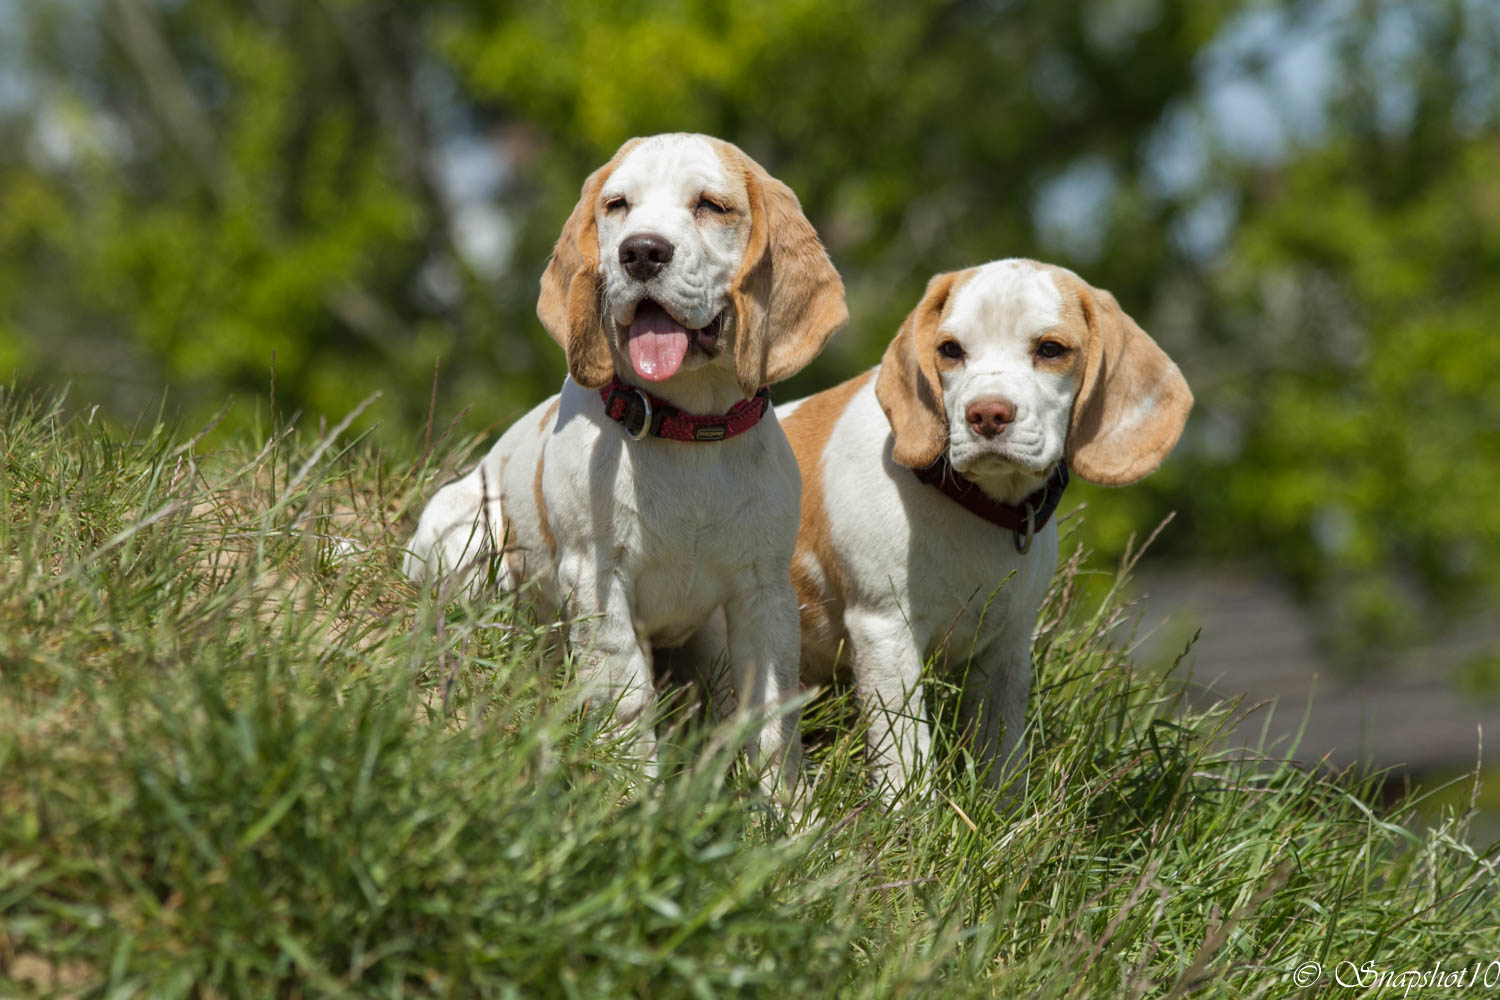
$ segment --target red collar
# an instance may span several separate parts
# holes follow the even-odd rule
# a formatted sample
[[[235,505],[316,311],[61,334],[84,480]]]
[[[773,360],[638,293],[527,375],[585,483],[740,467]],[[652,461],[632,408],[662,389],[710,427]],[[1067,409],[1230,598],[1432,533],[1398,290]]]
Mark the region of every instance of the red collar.
[[[622,425],[634,441],[650,436],[685,442],[717,442],[739,435],[755,426],[770,408],[769,387],[762,387],[753,397],[735,403],[726,414],[718,415],[698,415],[686,413],[664,400],[617,378],[599,390],[608,417]]]
[[[1024,554],[1029,550],[1032,537],[1045,526],[1058,507],[1070,477],[1065,463],[1060,462],[1042,487],[1015,505],[999,502],[987,495],[973,482],[959,475],[943,453],[930,467],[912,470],[922,482],[935,486],[942,493],[982,519],[1014,532],[1017,551]]]

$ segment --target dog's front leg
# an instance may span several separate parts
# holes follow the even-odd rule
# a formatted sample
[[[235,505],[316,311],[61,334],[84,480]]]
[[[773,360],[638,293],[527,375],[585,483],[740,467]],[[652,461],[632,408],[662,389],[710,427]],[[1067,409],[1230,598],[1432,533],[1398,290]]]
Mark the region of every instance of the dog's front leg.
[[[749,714],[759,725],[748,750],[752,766],[760,770],[763,785],[770,791],[794,792],[800,777],[801,753],[799,730],[800,712],[789,711],[786,703],[797,694],[800,647],[800,627],[795,594],[784,570],[770,580],[752,579],[725,606],[729,672],[732,684],[735,712]]]
[[[1009,786],[1006,798],[1013,801],[1024,789],[1024,784],[1011,779],[1024,776],[1028,755],[1023,740],[1031,674],[1030,632],[1017,627],[1014,634],[1002,635],[971,664],[964,682],[961,709],[963,724],[973,732],[975,755],[980,764],[989,766],[987,785],[996,789]]]
[[[582,697],[590,709],[611,714],[615,729],[622,732],[634,727],[641,755],[649,774],[655,776],[657,746],[651,710],[656,698],[651,665],[635,631],[630,588],[614,571],[600,569],[597,554],[586,558],[564,558],[559,560],[559,583],[571,618],[570,636]]]
[[[931,732],[926,717],[922,673],[922,651],[905,619],[899,616],[851,608],[846,614],[861,714],[868,724],[867,743],[869,764],[876,775],[879,793],[886,802],[892,802],[918,777],[931,755]]]

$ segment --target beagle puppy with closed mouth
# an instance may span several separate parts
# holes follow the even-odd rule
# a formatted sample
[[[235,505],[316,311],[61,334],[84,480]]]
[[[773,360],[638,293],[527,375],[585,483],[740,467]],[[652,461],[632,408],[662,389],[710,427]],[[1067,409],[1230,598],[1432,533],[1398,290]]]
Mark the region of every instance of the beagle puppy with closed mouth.
[[[793,192],[735,146],[703,135],[670,134],[631,140],[587,180],[542,277],[537,313],[550,335],[565,348],[569,373],[561,392],[515,422],[473,471],[441,489],[425,509],[405,561],[408,576],[450,575],[476,582],[487,565],[503,588],[533,585],[541,614],[565,614],[585,698],[611,707],[621,725],[646,715],[654,699],[652,649],[679,644],[722,608],[737,704],[763,721],[750,748],[752,759],[794,781],[799,755],[796,717],[777,708],[797,691],[798,617],[789,571],[798,529],[800,482],[794,455],[770,405],[766,387],[803,369],[847,318],[842,283]],[[648,760],[654,753],[654,736],[644,723],[639,735]]]
[[[1109,487],[1132,483],[1153,472],[1178,440],[1193,400],[1178,367],[1109,295],[1063,268],[1012,258],[934,277],[874,371],[778,410],[801,467],[805,495],[793,575],[801,610],[804,684],[828,683],[837,664],[850,666],[868,735],[868,758],[888,799],[905,789],[931,748],[922,684],[923,663],[943,653],[964,673],[960,712],[996,788],[1025,757],[1018,752],[1028,701],[1033,626],[1057,563],[1058,534],[1054,514],[1070,473]]]

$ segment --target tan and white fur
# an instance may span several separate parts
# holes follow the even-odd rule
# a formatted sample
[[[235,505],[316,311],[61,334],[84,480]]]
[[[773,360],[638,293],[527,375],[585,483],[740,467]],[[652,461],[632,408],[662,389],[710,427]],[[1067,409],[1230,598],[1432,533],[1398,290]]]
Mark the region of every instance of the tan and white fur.
[[[629,141],[587,180],[542,278],[537,312],[548,331],[566,350],[569,373],[561,392],[515,422],[473,471],[439,491],[424,511],[406,560],[407,575],[452,574],[470,578],[493,557],[501,587],[533,586],[543,614],[565,614],[585,699],[611,707],[622,725],[646,715],[654,699],[652,649],[680,644],[720,608],[727,623],[729,660],[738,705],[764,719],[749,750],[755,762],[794,781],[799,755],[796,717],[782,705],[796,693],[798,618],[789,572],[798,526],[800,481],[793,452],[773,412],[740,436],[714,444],[631,437],[606,415],[598,390],[616,376],[692,413],[718,413],[806,366],[847,318],[842,284],[792,191],[731,144],[700,135],[673,134]],[[642,749],[651,757],[655,736],[642,724]],[[641,268],[643,246],[658,266]]]
[[[1018,752],[1028,704],[1033,626],[1057,562],[1057,522],[1051,520],[1022,555],[1012,532],[983,520],[912,474],[946,453],[954,469],[998,502],[1017,503],[1040,488],[1060,460],[1085,480],[1112,486],[1134,482],[1153,471],[1177,441],[1193,397],[1175,364],[1108,294],[1061,268],[1013,258],[934,277],[874,371],[778,410],[803,472],[802,523],[792,572],[801,607],[804,684],[827,684],[837,663],[851,668],[868,735],[869,759],[888,798],[904,790],[931,749],[922,678],[924,660],[939,654],[960,670],[971,653],[959,709],[992,785],[1001,785],[1025,756]]]

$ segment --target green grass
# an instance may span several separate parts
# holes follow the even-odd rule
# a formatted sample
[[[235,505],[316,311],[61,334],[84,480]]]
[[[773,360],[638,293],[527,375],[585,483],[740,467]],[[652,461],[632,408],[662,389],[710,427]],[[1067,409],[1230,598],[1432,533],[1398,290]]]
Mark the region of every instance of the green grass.
[[[859,767],[860,736],[845,693],[811,707],[813,802],[807,826],[790,830],[729,752],[738,734],[673,724],[659,782],[643,785],[629,754],[571,708],[565,674],[538,653],[555,628],[510,603],[440,607],[399,576],[397,555],[422,500],[470,449],[446,440],[383,454],[372,440],[290,431],[208,447],[149,420],[125,430],[11,390],[1,397],[0,558],[0,994],[119,997],[404,996],[1280,997],[1298,992],[1291,973],[1310,960],[1327,969],[1309,995],[1349,993],[1329,982],[1336,962],[1454,970],[1500,955],[1496,865],[1467,845],[1464,802],[1414,830],[1412,802],[1381,813],[1364,803],[1371,784],[1320,777],[1274,758],[1228,755],[1214,740],[1237,717],[1235,705],[1189,710],[1177,682],[1131,671],[1128,612],[1080,583],[1077,565],[1060,572],[1038,644],[1030,782],[1012,813],[981,784],[962,744],[945,728],[928,793],[889,811],[872,801]]]

